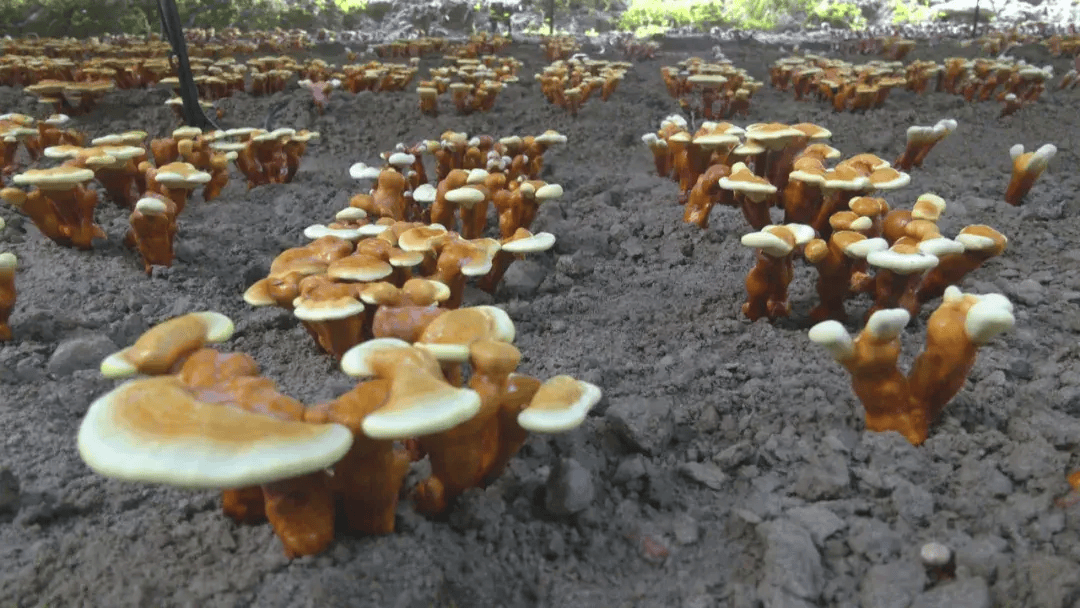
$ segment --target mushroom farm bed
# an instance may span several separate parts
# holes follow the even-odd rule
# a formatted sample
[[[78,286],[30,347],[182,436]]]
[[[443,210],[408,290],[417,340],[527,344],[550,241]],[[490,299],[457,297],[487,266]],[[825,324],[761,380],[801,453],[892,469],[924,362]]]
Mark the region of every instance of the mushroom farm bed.
[[[739,240],[752,229],[736,207],[716,205],[705,230],[684,221],[677,182],[657,176],[652,154],[641,138],[680,108],[666,91],[660,68],[695,54],[711,61],[712,43],[684,43],[631,66],[606,103],[594,97],[574,116],[546,100],[532,77],[548,63],[537,45],[516,44],[499,52],[523,61],[519,83],[506,85],[490,111],[460,115],[445,97],[439,116],[420,114],[416,92],[332,92],[321,114],[310,91],[294,85],[267,97],[238,93],[218,101],[224,127],[261,126],[274,105],[276,126],[318,131],[292,182],[247,187],[236,168],[220,197],[205,203],[197,190],[179,217],[173,265],[145,273],[139,253],[123,244],[129,212],[103,200],[94,217],[107,235],[85,251],[59,246],[10,205],[1,207],[0,251],[17,255],[17,302],[9,319],[14,338],[0,345],[0,606],[562,606],[1073,606],[1080,598],[1080,506],[1072,505],[1068,475],[1080,467],[1080,315],[1080,180],[1078,90],[1053,86],[1072,66],[1072,57],[1052,57],[1039,45],[1020,46],[1012,54],[1056,71],[1041,97],[1001,119],[1002,102],[967,102],[961,95],[894,89],[878,108],[838,113],[821,100],[801,101],[769,84],[768,68],[785,53],[753,42],[723,43],[720,49],[733,64],[764,83],[733,123],[813,123],[832,132],[826,143],[849,157],[867,152],[891,162],[903,153],[907,128],[953,118],[957,127],[935,146],[904,187],[880,194],[894,209],[910,209],[921,194],[933,193],[946,203],[936,224],[947,238],[969,225],[987,225],[1008,238],[1007,249],[961,279],[963,293],[1005,295],[1015,325],[980,348],[973,367],[921,446],[897,432],[871,432],[847,371],[809,337],[818,271],[797,255],[787,317],[749,321],[741,312],[756,251]],[[362,536],[340,529],[325,552],[289,560],[269,524],[239,525],[222,513],[220,493],[109,480],[88,469],[76,448],[76,435],[92,401],[118,385],[98,371],[103,357],[131,344],[153,324],[193,311],[218,311],[235,321],[235,335],[220,348],[248,353],[283,393],[310,405],[333,399],[355,386],[287,309],[245,304],[244,290],[266,275],[278,253],[305,244],[304,228],[330,219],[368,186],[349,177],[354,162],[380,167],[379,153],[454,131],[498,137],[537,135],[551,128],[568,139],[545,152],[539,179],[562,186],[563,197],[541,204],[531,229],[556,235],[554,247],[514,262],[493,295],[467,286],[463,305],[495,305],[514,321],[522,371],[542,379],[565,373],[600,387],[604,394],[580,427],[566,433],[530,436],[502,474],[482,489],[467,490],[438,518],[418,514],[407,491],[426,475],[427,460],[412,463],[391,535]],[[178,125],[163,88],[117,90],[68,125],[93,137],[136,129],[164,138]],[[1033,151],[1050,142],[1058,153],[1020,206],[1005,203],[1014,143]],[[900,332],[902,370],[923,350],[933,299]],[[0,87],[0,111],[47,116],[21,89]],[[945,42],[912,50],[906,62],[977,54]],[[874,299],[867,293],[848,300],[846,327],[855,336]],[[921,551],[931,541],[948,547],[956,564],[929,568]],[[332,63],[347,63],[343,48],[308,51]],[[422,80],[438,56],[420,62]]]

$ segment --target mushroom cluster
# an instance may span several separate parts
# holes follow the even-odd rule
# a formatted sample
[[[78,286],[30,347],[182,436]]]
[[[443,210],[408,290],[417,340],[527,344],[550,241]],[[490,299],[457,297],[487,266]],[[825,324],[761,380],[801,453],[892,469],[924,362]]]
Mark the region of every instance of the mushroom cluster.
[[[561,35],[545,36],[540,39],[540,45],[546,59],[550,63],[561,60],[565,60],[576,54],[580,51],[581,47],[580,43],[573,36]]]
[[[751,98],[763,84],[752,78],[744,69],[734,67],[729,60],[708,62],[698,57],[691,57],[673,66],[661,67],[661,74],[668,93],[679,105],[681,110],[691,116],[700,117],[708,121],[721,120],[737,115],[747,115]]]
[[[1012,328],[1015,322],[1011,303],[1001,294],[976,295],[963,293],[954,285],[944,290],[942,304],[928,317],[925,348],[915,360],[907,375],[899,369],[898,360],[901,352],[900,335],[910,318],[910,312],[901,308],[884,308],[873,313],[854,340],[838,321],[825,321],[814,326],[809,333],[810,340],[822,346],[850,373],[853,392],[865,408],[867,428],[872,431],[897,431],[917,446],[928,438],[930,426],[939,418],[945,407],[965,384],[980,347]]]
[[[1052,76],[1053,68],[1031,66],[1022,61],[1004,57],[972,60],[959,57],[947,58],[942,64],[919,60],[906,64],[899,61],[871,61],[858,66],[842,60],[807,54],[783,58],[770,66],[770,79],[773,87],[783,91],[791,90],[798,101],[813,98],[830,103],[835,111],[863,111],[881,107],[892,89],[906,89],[920,94],[931,91],[962,95],[968,102],[994,100],[1003,104],[1010,114],[1022,105],[1037,100],[1045,90],[1046,83]]]
[[[517,73],[521,66],[521,62],[513,58],[484,55],[477,58],[455,57],[449,56],[444,59],[451,65],[432,68],[429,79],[418,82],[417,91],[421,113],[437,117],[439,112],[438,101],[440,96],[449,92],[453,103],[459,114],[470,114],[477,111],[486,112],[493,108],[498,95],[506,85],[518,82]]]
[[[590,98],[596,97],[605,102],[609,100],[631,65],[624,62],[614,62],[590,59],[583,55],[576,55],[564,60],[557,60],[533,77],[540,83],[541,91],[549,103],[559,106],[574,116]]]
[[[289,557],[317,554],[334,540],[337,513],[343,513],[347,530],[372,535],[393,533],[398,501],[411,461],[427,457],[431,474],[414,489],[412,497],[419,512],[439,514],[467,489],[481,487],[499,475],[530,433],[559,433],[578,427],[601,397],[600,388],[565,375],[543,381],[517,371],[522,354],[512,344],[515,326],[502,311],[490,307],[447,312],[427,325],[412,343],[393,337],[371,340],[349,350],[341,362],[343,372],[364,379],[356,387],[332,400],[308,406],[279,392],[248,354],[220,352],[211,346],[231,338],[234,323],[216,312],[189,313],[154,326],[129,347],[104,359],[100,370],[109,379],[144,375],[121,385],[92,402],[77,437],[79,455],[96,473],[127,481],[221,490],[224,513],[240,524],[269,520]],[[468,367],[468,382],[460,373]]]

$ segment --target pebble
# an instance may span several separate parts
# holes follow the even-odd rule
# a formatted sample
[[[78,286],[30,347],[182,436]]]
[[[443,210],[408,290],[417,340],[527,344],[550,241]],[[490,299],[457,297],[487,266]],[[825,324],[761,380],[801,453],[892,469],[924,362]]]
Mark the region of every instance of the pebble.
[[[651,398],[639,396],[627,396],[609,405],[604,414],[615,433],[632,448],[650,455],[659,455],[670,441],[673,430],[671,412],[674,405],[670,398],[666,397]]]
[[[797,523],[789,519],[779,519],[763,523],[757,527],[758,534],[764,542],[765,550],[761,582],[758,590],[766,606],[799,606],[806,602],[818,602],[824,586],[824,569],[821,558],[808,531]]]
[[[100,365],[102,360],[119,349],[111,339],[103,334],[94,333],[79,336],[66,340],[59,345],[48,360],[47,369],[50,374],[57,376],[66,376],[78,370],[95,369]]]
[[[986,581],[980,576],[956,580],[936,587],[921,594],[910,604],[911,608],[989,608],[991,604],[990,591]]]
[[[567,458],[559,461],[550,473],[545,488],[545,506],[548,512],[554,515],[571,515],[587,508],[593,501],[595,494],[595,488],[590,472],[574,459]]]

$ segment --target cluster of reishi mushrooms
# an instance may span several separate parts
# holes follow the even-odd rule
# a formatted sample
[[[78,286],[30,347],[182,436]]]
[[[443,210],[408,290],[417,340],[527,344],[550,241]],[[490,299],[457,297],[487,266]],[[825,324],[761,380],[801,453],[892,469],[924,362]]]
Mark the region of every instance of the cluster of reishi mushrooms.
[[[750,99],[763,85],[748,75],[744,69],[735,67],[730,61],[708,62],[696,56],[679,62],[676,66],[663,66],[660,71],[668,93],[678,103],[682,111],[693,117],[699,117],[709,121],[723,119],[736,115],[746,115],[749,109]]]
[[[559,106],[574,116],[590,98],[596,97],[605,102],[609,100],[631,65],[625,62],[613,62],[590,59],[583,55],[576,55],[564,60],[557,60],[533,77],[540,83],[541,91],[549,103]]]
[[[89,251],[95,239],[107,236],[94,221],[94,211],[103,192],[116,206],[132,211],[124,243],[140,252],[148,276],[155,265],[171,266],[177,219],[194,190],[201,188],[204,202],[215,199],[229,181],[228,163],[233,160],[247,179],[249,186],[292,181],[308,143],[318,133],[283,128],[269,132],[257,129],[205,132],[188,126],[174,130],[170,136],[147,141],[147,132],[134,131],[97,137],[84,146],[85,136],[58,129],[68,118],[58,114],[37,124],[38,128],[15,126],[7,129],[13,145],[21,141],[30,157],[63,161],[57,166],[29,169],[12,177],[13,187],[0,189],[0,199],[27,215],[44,236],[61,245]],[[6,124],[33,125],[32,118],[5,114]],[[15,150],[5,149],[5,171],[15,167]],[[88,186],[96,180],[101,190]]]
[[[685,220],[706,228],[710,211],[716,203],[739,206],[754,232],[742,236],[742,243],[756,251],[756,264],[746,276],[747,299],[741,311],[750,319],[786,317],[791,311],[788,293],[797,256],[816,267],[818,303],[809,313],[817,325],[810,336],[827,347],[852,373],[856,394],[867,403],[867,425],[872,430],[897,430],[915,444],[924,442],[930,425],[961,386],[974,360],[976,348],[1012,326],[1011,307],[1003,296],[964,296],[955,286],[969,273],[1006,249],[1006,237],[987,225],[969,225],[953,239],[942,236],[937,224],[947,205],[942,198],[929,193],[920,196],[911,209],[894,209],[878,194],[907,186],[909,175],[873,154],[858,154],[827,167],[826,162],[843,156],[825,142],[832,134],[814,124],[759,123],[740,128],[728,123],[706,122],[692,135],[684,118],[672,115],[663,121],[659,130],[642,137],[652,150],[658,174],[679,180]],[[910,317],[918,315],[926,303],[945,297],[932,317],[927,349],[908,378],[896,370],[898,335]],[[1021,145],[1013,147],[1014,172],[1006,197],[1010,203],[1023,197],[1054,154],[1054,147],[1050,144],[1027,154]],[[912,137],[895,165],[907,167],[920,165],[928,150],[956,127],[955,121],[945,120],[926,137]],[[848,319],[845,301],[864,292],[874,300],[866,316],[867,328],[854,343],[839,323]],[[783,223],[774,224],[769,210],[775,206],[783,210]]]
[[[279,306],[294,313],[322,349],[338,359],[354,345],[386,332],[386,318],[397,318],[399,307],[424,307],[432,314],[461,306],[467,279],[476,278],[480,289],[493,293],[510,265],[518,256],[549,250],[556,239],[551,233],[529,231],[540,204],[562,196],[562,187],[537,179],[544,153],[550,146],[565,142],[565,137],[552,131],[537,136],[496,138],[449,132],[434,140],[384,153],[382,168],[356,163],[349,172],[355,179],[374,181],[374,188],[351,198],[349,207],[337,213],[332,223],[311,225],[304,231],[311,243],[285,251],[273,261],[268,276],[252,285],[243,296],[251,306]],[[392,334],[396,337],[413,335],[428,315],[410,314],[395,322],[403,325]],[[498,217],[498,239],[485,236],[491,206]],[[436,167],[434,184],[430,183],[423,161],[424,154],[433,155]]]
[[[439,111],[438,104],[439,96],[448,92],[458,113],[465,115],[478,111],[485,112],[492,109],[498,95],[506,85],[518,82],[517,73],[521,66],[521,62],[514,58],[485,55],[478,58],[445,57],[450,65],[432,68],[429,80],[418,81],[417,91],[421,113],[437,117]]]
[[[100,372],[108,378],[144,377],[126,382],[92,402],[76,438],[81,458],[97,473],[122,480],[222,491],[223,512],[239,524],[269,521],[289,558],[321,553],[333,542],[339,510],[349,531],[372,536],[393,533],[396,509],[411,462],[428,457],[431,473],[410,491],[418,512],[436,516],[468,489],[482,486],[497,478],[531,433],[559,433],[578,427],[602,395],[598,387],[562,374],[544,381],[518,371],[522,353],[512,344],[516,329],[506,313],[495,307],[462,308],[431,317],[410,342],[395,337],[370,340],[347,351],[340,364],[346,374],[364,379],[356,387],[332,400],[308,406],[280,392],[272,380],[260,374],[256,361],[244,352],[221,352],[211,345],[230,339],[234,325],[226,316],[212,312],[190,313],[154,326],[130,346],[104,359]]]
[[[550,64],[560,60],[565,60],[576,54],[580,51],[581,46],[575,37],[562,35],[543,37],[540,41],[540,45],[546,59]]]
[[[982,59],[947,58],[942,65],[931,61],[914,61],[906,65],[899,61],[873,61],[860,65],[816,55],[784,57],[770,67],[771,86],[783,91],[792,90],[796,100],[817,99],[829,103],[835,111],[863,111],[881,107],[892,89],[905,89],[920,94],[933,91],[961,95],[968,101],[996,100],[1003,104],[1002,116],[1010,115],[1024,105],[1039,99],[1053,73],[1049,66],[1041,68],[1008,58]],[[1071,86],[1076,77],[1072,73],[1061,80],[1059,87]]]

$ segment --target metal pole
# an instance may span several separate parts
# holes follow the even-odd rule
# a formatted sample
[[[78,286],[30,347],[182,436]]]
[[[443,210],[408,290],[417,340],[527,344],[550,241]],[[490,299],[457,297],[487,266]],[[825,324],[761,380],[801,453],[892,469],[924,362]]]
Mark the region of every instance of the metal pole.
[[[549,13],[548,11],[549,23],[549,36],[554,36],[555,12],[555,0],[549,0],[548,5]]]
[[[219,127],[204,112],[199,102],[198,91],[194,81],[187,50],[186,41],[175,0],[158,0],[158,6],[163,30],[177,60],[177,69],[184,121],[189,126],[198,127],[205,130],[215,130]]]
[[[976,3],[973,15],[972,30],[971,37],[973,38],[977,37],[978,26],[979,18],[979,6],[980,0],[977,0]]]

